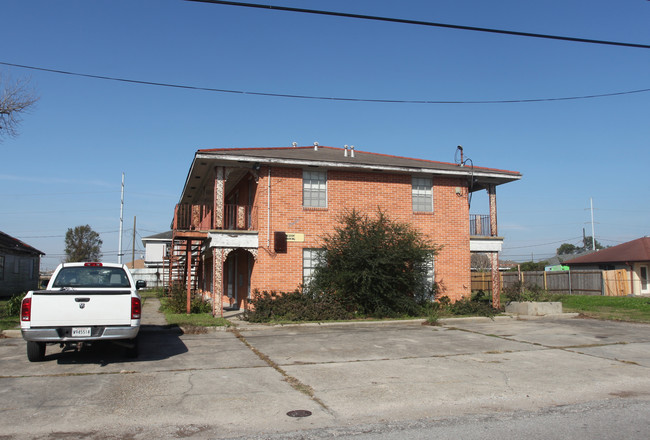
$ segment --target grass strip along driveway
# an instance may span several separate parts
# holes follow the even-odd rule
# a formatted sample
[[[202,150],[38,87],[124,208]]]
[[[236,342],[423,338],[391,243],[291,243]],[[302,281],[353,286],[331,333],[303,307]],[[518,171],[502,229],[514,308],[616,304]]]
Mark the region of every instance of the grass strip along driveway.
[[[598,296],[560,295],[553,300],[562,301],[564,312],[576,312],[588,317],[598,319],[635,322],[643,322],[650,323],[650,297],[620,297]]]

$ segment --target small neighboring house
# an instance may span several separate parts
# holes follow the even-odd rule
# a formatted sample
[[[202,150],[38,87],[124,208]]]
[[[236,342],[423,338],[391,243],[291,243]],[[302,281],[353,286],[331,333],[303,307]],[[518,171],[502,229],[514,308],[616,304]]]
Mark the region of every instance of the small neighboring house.
[[[581,270],[618,270],[622,269],[627,272],[632,294],[637,295],[646,294],[650,294],[650,237],[643,237],[619,245],[599,250],[586,255],[564,261],[563,264],[569,266],[572,271]]]
[[[162,267],[172,242],[172,237],[173,231],[169,231],[149,236],[142,238],[142,242],[145,249],[144,267],[152,268],[153,267]]]
[[[40,258],[44,253],[30,246],[23,242],[0,231],[0,296],[11,296],[39,288],[39,280]]]
[[[142,238],[142,242],[145,248],[145,255],[144,259],[138,259],[133,262],[126,263],[135,280],[145,280],[148,288],[163,287],[163,282],[164,272],[168,269],[165,262],[170,260],[167,257],[172,240],[172,231],[165,232],[149,236]]]
[[[354,209],[373,216],[379,207],[392,219],[409,223],[442,248],[431,262],[430,281],[438,283],[441,293],[454,300],[471,295],[471,252],[488,252],[495,286],[499,292],[499,254],[504,240],[497,233],[496,186],[521,179],[519,172],[379,154],[344,148],[322,147],[316,143],[310,147],[203,149],[195,153],[179,202],[175,209],[165,282],[186,284],[188,291],[201,291],[203,295],[214,299],[215,309],[245,307],[252,291],[292,291],[308,281],[317,263],[323,235],[334,231],[341,215]],[[470,214],[470,195],[477,191],[487,191],[490,213]]]

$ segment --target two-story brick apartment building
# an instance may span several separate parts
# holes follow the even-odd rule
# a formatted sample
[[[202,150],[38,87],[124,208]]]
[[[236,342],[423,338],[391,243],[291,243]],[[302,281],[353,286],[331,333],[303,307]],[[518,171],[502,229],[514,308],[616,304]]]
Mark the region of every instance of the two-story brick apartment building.
[[[220,149],[205,149],[196,152],[174,215],[172,251],[168,263],[168,280],[186,283],[188,290],[196,290],[213,299],[217,315],[225,307],[242,308],[254,290],[292,291],[307,279],[313,270],[323,234],[331,233],[342,214],[353,209],[374,216],[380,208],[392,219],[411,223],[441,248],[434,261],[434,276],[443,293],[454,300],[470,294],[470,252],[490,252],[494,274],[498,271],[498,254],[503,240],[497,233],[496,185],[521,179],[521,174],[516,172],[362,152],[354,149],[325,147],[316,145],[308,147]],[[470,216],[468,199],[469,193],[485,189],[489,195],[490,214]],[[496,289],[499,277],[494,277]]]

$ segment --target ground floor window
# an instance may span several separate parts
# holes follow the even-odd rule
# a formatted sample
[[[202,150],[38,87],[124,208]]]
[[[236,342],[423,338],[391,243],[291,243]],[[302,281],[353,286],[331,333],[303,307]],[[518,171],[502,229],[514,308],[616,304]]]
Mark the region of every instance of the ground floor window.
[[[430,254],[426,262],[426,267],[425,284],[427,289],[430,290],[434,288],[435,284],[435,254]]]
[[[321,263],[324,252],[324,249],[306,248],[303,251],[303,284],[307,285],[310,281],[317,266]]]

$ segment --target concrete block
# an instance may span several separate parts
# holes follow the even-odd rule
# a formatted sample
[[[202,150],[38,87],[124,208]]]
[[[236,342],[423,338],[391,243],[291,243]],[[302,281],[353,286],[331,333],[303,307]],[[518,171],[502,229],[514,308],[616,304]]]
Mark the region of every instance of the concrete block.
[[[510,313],[518,315],[544,316],[547,315],[557,315],[562,314],[562,302],[511,302],[506,305],[505,309],[506,313]]]

